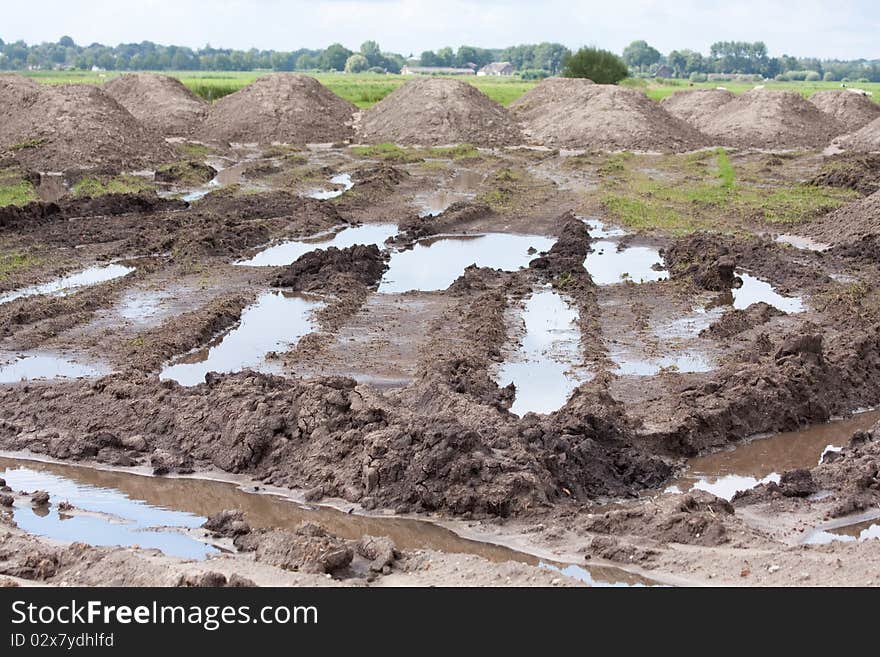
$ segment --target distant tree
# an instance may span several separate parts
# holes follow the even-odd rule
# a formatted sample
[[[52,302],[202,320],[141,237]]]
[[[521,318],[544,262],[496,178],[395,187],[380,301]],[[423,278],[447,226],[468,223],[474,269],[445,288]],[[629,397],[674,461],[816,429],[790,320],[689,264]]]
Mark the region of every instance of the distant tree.
[[[432,51],[425,51],[421,53],[419,61],[420,65],[426,67],[434,67],[443,65],[442,60]]]
[[[582,48],[575,53],[569,56],[565,60],[562,73],[564,77],[583,78],[588,78],[599,84],[615,84],[628,76],[628,68],[622,59],[612,52],[595,48]]]
[[[329,46],[324,52],[322,56],[322,68],[329,70],[343,71],[347,60],[354,53],[337,42]]]
[[[320,63],[319,59],[309,54],[303,53],[297,59],[295,65],[295,70],[310,70],[319,68]]]
[[[661,57],[661,53],[643,40],[636,40],[629,44],[623,51],[623,60],[628,66],[642,70],[658,62]]]
[[[384,63],[383,58],[379,44],[375,41],[369,40],[360,45],[360,54],[366,58],[370,67],[380,66]]]
[[[451,47],[445,47],[437,51],[437,57],[440,62],[439,66],[455,66],[455,55]]]
[[[66,48],[75,46],[74,40],[69,36],[64,35],[59,39],[58,44],[59,45]]]
[[[371,67],[368,60],[363,54],[353,54],[346,61],[344,69],[346,73],[359,73],[365,71]]]

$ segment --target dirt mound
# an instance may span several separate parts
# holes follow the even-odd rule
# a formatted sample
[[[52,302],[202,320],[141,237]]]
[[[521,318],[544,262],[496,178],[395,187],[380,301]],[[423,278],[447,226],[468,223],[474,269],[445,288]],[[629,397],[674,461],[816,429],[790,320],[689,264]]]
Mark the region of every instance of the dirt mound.
[[[810,235],[818,240],[833,243],[847,242],[880,231],[880,190],[863,199],[848,204],[822,217],[817,223],[810,226]]]
[[[465,143],[487,147],[507,146],[522,143],[522,135],[505,109],[468,83],[456,80],[437,78],[412,79],[363,114],[358,132],[358,140],[368,143],[391,142],[408,145],[443,145]]]
[[[819,172],[813,178],[809,180],[809,184],[852,189],[866,196],[880,190],[880,155],[873,154],[843,153],[826,158]]]
[[[217,101],[210,109],[206,120],[198,131],[200,138],[211,141],[250,143],[269,143],[278,142],[294,144],[340,142],[353,137],[352,121],[356,108],[350,103],[337,96],[310,76],[291,74],[273,74],[261,78],[240,90]]]
[[[772,318],[785,313],[764,302],[757,302],[742,310],[736,309],[725,312],[721,317],[700,333],[701,336],[710,336],[720,338],[728,338],[742,333],[748,330],[767,323]]]
[[[29,167],[42,170],[65,170],[75,168],[109,167],[120,170],[147,168],[175,158],[172,149],[155,133],[144,127],[125,108],[99,88],[92,85],[40,85],[14,80],[14,76],[7,76],[0,83],[0,102],[6,115],[0,125],[0,151],[11,151],[18,161]]]
[[[861,93],[845,90],[818,91],[809,98],[809,102],[834,118],[849,131],[858,130],[880,116],[880,105]]]
[[[660,105],[652,101],[642,92],[613,85],[597,85],[579,80],[550,79],[543,82],[514,102],[510,108],[522,124],[525,134],[532,140],[553,146],[575,148],[594,148],[612,150],[663,151],[681,152],[706,146],[706,139],[693,127],[667,113]]]
[[[66,221],[72,218],[107,216],[115,216],[133,213],[150,213],[186,209],[187,203],[174,199],[164,199],[152,194],[145,193],[139,194],[123,193],[125,194],[111,194],[90,198],[63,200],[59,203],[36,201],[20,207],[11,205],[0,208],[0,229],[13,228],[21,230],[56,221]]]
[[[282,270],[273,282],[273,286],[290,288],[296,291],[320,291],[334,288],[343,290],[359,284],[369,287],[377,285],[387,267],[379,248],[375,245],[356,245],[342,249],[331,247],[324,249],[317,249],[303,255],[296,261]]]
[[[677,92],[661,101],[661,106],[671,115],[682,120],[699,129],[707,120],[711,119],[722,106],[732,101],[736,97],[732,92],[721,89],[694,89]]]
[[[880,152],[880,118],[877,118],[855,132],[839,139],[835,141],[836,145],[846,150],[861,152]]]
[[[206,117],[209,104],[194,94],[177,79],[163,75],[144,73],[132,73],[114,79],[104,85],[103,90],[118,102],[145,125],[164,135],[183,136],[190,134],[197,125]]]
[[[775,149],[820,148],[829,144],[832,138],[845,132],[846,128],[834,118],[822,111],[795,92],[778,90],[754,89],[739,96],[722,106],[718,113],[703,123],[700,129],[720,145],[733,147]]]

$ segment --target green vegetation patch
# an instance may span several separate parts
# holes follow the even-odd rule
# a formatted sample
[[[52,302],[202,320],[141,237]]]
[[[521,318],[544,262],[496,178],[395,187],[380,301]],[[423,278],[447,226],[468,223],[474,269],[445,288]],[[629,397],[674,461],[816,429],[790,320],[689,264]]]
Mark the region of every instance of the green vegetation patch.
[[[41,138],[33,138],[21,141],[11,146],[9,150],[16,152],[25,150],[38,148],[48,142],[48,139],[40,137]]]
[[[21,170],[16,166],[0,169],[0,207],[10,205],[21,206],[38,199],[35,188],[32,182],[26,178]]]
[[[0,280],[5,280],[13,273],[33,266],[39,263],[40,259],[27,254],[17,253],[0,253]]]
[[[108,194],[139,193],[154,190],[154,185],[142,177],[125,174],[111,177],[102,176],[84,177],[74,184],[72,190],[74,197],[95,197]]]
[[[391,162],[402,163],[408,163],[421,162],[427,158],[436,159],[448,159],[455,160],[481,157],[479,150],[471,144],[462,144],[454,146],[428,148],[424,149],[399,146],[393,143],[380,143],[382,144],[351,146],[351,152],[357,156]]]
[[[186,143],[180,143],[176,145],[177,151],[184,157],[188,159],[203,159],[211,155],[213,152],[211,148],[203,144],[188,142]]]

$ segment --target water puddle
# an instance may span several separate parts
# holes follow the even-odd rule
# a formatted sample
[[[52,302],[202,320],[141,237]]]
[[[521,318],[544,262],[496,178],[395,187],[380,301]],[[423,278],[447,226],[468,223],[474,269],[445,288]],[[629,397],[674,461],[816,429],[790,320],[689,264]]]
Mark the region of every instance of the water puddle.
[[[816,251],[820,252],[829,249],[831,245],[826,243],[818,242],[808,237],[789,234],[784,234],[776,237],[776,242],[787,244],[797,249],[804,250]]]
[[[592,250],[583,264],[597,285],[612,285],[628,281],[638,283],[658,281],[668,279],[668,273],[661,269],[662,261],[658,250],[652,247],[640,246],[626,247],[619,251],[617,242],[606,240],[599,240],[592,243]]]
[[[174,364],[166,366],[159,375],[161,380],[172,379],[185,386],[193,386],[204,382],[206,374],[210,372],[230,373],[250,368],[277,373],[281,365],[267,362],[266,358],[269,353],[286,351],[314,329],[313,313],[323,307],[323,303],[300,296],[277,292],[269,292],[260,296],[255,303],[243,310],[239,324],[209,346],[181,358]]]
[[[40,464],[20,464],[8,459],[0,459],[0,474],[15,491],[27,491],[44,490],[50,493],[50,507],[34,508],[28,500],[18,500],[13,508],[13,519],[22,530],[35,535],[68,542],[78,541],[98,546],[135,546],[158,549],[168,555],[191,559],[204,559],[208,554],[217,553],[217,549],[179,531],[197,528],[205,521],[204,517],[186,512],[174,511],[133,498],[116,489],[84,482],[58,474]],[[59,511],[58,503],[62,501],[70,501],[76,508],[72,512]]]
[[[116,264],[101,266],[94,266],[77,273],[64,276],[49,282],[20,289],[0,295],[0,305],[22,298],[39,295],[64,296],[75,293],[78,289],[99,284],[125,276],[134,271],[134,268]]]
[[[484,178],[483,174],[473,171],[461,170],[453,178],[448,186],[443,186],[432,192],[415,195],[414,202],[419,209],[419,217],[431,217],[440,215],[454,203],[473,199],[476,195],[476,190],[482,182]]]
[[[528,265],[537,252],[549,250],[556,241],[552,238],[534,235],[519,235],[503,233],[490,233],[481,235],[463,236],[443,236],[417,242],[411,250],[393,252],[388,269],[379,286],[379,293],[400,293],[410,291],[431,291],[444,290],[460,276],[468,266],[473,265],[508,271],[515,271]]]
[[[287,241],[267,248],[248,260],[234,263],[241,266],[283,266],[295,262],[299,257],[317,249],[325,249],[332,246],[341,249],[356,245],[377,245],[380,249],[384,249],[384,244],[387,239],[397,234],[398,228],[396,224],[364,224],[345,228],[334,234],[324,234],[300,240]]]
[[[306,195],[309,198],[321,200],[329,200],[340,196],[351,189],[354,185],[350,174],[346,173],[342,173],[334,176],[330,179],[330,183],[338,187],[331,189],[316,189]]]
[[[877,517],[877,511],[868,512],[874,517],[854,522],[852,518],[843,518],[824,524],[810,532],[803,540],[803,544],[822,545],[836,542],[856,542],[874,539],[880,539],[880,524]]]
[[[188,203],[193,203],[203,198],[212,192],[222,187],[240,183],[242,179],[247,163],[248,162],[240,162],[236,164],[225,168],[216,162],[210,163],[217,171],[216,176],[206,184],[187,189],[179,198]],[[180,190],[160,190],[157,195],[166,198],[173,198],[180,194]]]
[[[16,383],[21,381],[30,380],[70,378],[82,378],[102,376],[109,373],[108,369],[99,366],[80,363],[50,354],[36,354],[38,355],[19,356],[10,362],[0,365],[0,384]]]
[[[200,525],[206,517],[225,509],[241,509],[251,527],[295,529],[303,522],[315,522],[333,534],[349,540],[359,539],[364,535],[389,536],[401,550],[428,549],[445,552],[477,555],[494,562],[512,561],[563,569],[570,566],[496,544],[465,538],[440,525],[417,519],[356,514],[325,507],[314,508],[301,505],[273,490],[271,494],[248,492],[234,483],[185,477],[152,477],[123,472],[13,458],[8,456],[0,456],[0,471],[13,488],[32,490],[39,488],[51,492],[53,505],[67,498],[74,506],[133,520],[134,530],[158,526],[188,528]],[[650,585],[652,580],[612,567],[592,567],[588,569],[577,567],[582,580],[587,581],[586,572],[594,585]],[[178,549],[179,545],[170,546],[168,542],[180,537],[192,541],[193,558],[200,558],[199,553],[207,554],[215,549],[179,533],[161,532],[160,540],[167,540],[159,549]],[[95,544],[103,538],[100,532],[81,534],[78,525],[67,525],[71,529],[63,540],[77,540]],[[139,546],[149,546],[141,531],[132,531]],[[24,479],[25,475],[41,479]]]
[[[644,359],[631,357],[626,351],[610,349],[609,356],[616,365],[615,373],[620,375],[639,376],[652,376],[664,371],[683,373],[697,373],[710,371],[715,368],[713,362],[706,355],[696,352],[689,352],[673,355],[669,355],[653,359]]]
[[[729,500],[737,491],[749,489],[762,482],[778,481],[781,473],[791,469],[815,467],[826,450],[847,444],[854,432],[869,429],[880,420],[880,409],[857,414],[850,418],[814,425],[798,431],[781,433],[741,443],[732,449],[690,459],[687,473],[668,488],[668,492],[685,492],[695,488],[705,490]]]
[[[536,291],[527,301],[520,317],[526,330],[518,350],[500,369],[497,376],[498,385],[503,387],[513,382],[516,387],[516,396],[510,412],[520,416],[528,412],[549,413],[564,405],[575,388],[590,378],[588,373],[575,370],[573,365],[580,362],[580,331],[577,324],[579,314],[556,292],[549,290]]]
[[[584,222],[588,229],[591,238],[594,240],[622,237],[627,234],[625,230],[621,228],[608,225],[596,218],[584,218],[578,217]]]
[[[789,314],[801,313],[806,309],[802,297],[789,297],[779,294],[770,283],[745,273],[739,271],[737,275],[742,279],[743,283],[741,287],[722,294],[708,307],[731,306],[736,309],[743,310],[755,303],[763,302]]]
[[[173,297],[173,293],[169,291],[152,291],[134,290],[126,293],[116,308],[119,316],[127,320],[138,323],[146,323],[160,313],[164,302]]]

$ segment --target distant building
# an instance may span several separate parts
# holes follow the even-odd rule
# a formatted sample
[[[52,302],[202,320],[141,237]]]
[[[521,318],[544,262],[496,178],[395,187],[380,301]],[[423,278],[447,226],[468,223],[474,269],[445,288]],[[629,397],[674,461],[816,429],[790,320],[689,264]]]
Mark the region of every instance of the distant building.
[[[512,76],[515,70],[514,66],[509,62],[493,62],[482,67],[477,73],[478,76]]]
[[[407,65],[401,68],[401,74],[406,75],[474,75],[475,71],[471,68],[439,67],[434,67],[412,66]]]
[[[674,77],[674,70],[670,66],[666,65],[661,65],[655,73],[654,78],[669,78]]]

